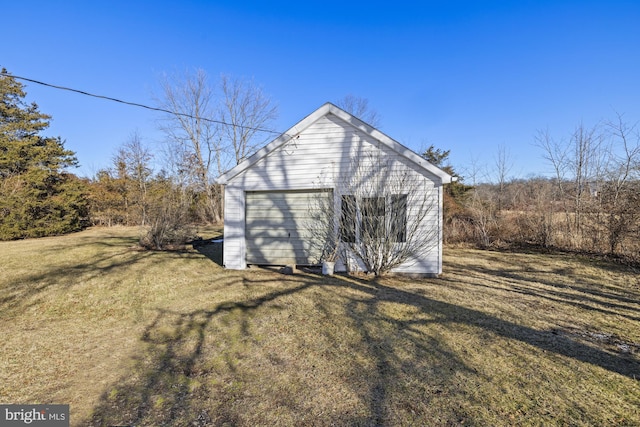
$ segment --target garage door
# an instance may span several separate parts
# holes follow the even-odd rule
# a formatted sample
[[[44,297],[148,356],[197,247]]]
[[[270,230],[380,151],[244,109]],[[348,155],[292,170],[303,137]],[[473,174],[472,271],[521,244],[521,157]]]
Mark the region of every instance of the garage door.
[[[322,249],[322,243],[319,230],[327,229],[321,225],[326,222],[326,215],[319,212],[322,206],[328,206],[333,194],[329,191],[282,191],[278,192],[246,192],[246,260],[248,264],[287,265],[313,265],[319,263]]]

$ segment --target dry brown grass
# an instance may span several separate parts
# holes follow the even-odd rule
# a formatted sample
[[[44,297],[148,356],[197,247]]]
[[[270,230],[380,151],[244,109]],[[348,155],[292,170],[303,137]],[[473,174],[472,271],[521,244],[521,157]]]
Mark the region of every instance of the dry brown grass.
[[[446,249],[445,272],[440,279],[410,280],[396,277],[376,280],[339,276],[328,278],[304,272],[288,277],[269,270],[226,271],[212,261],[221,255],[211,246],[183,253],[135,251],[135,229],[92,229],[72,236],[0,243],[0,330],[4,331],[0,359],[0,401],[15,403],[69,403],[74,425],[640,425],[640,282],[632,270],[598,261],[561,255],[486,252],[463,249]]]

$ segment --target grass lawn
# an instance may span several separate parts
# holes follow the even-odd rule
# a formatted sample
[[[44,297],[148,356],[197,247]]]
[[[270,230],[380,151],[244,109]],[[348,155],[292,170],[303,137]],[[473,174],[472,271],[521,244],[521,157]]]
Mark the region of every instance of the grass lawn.
[[[226,271],[215,262],[221,255],[214,246],[183,252],[145,252],[132,249],[137,240],[136,228],[91,229],[69,236],[0,243],[0,403],[70,403],[72,425],[198,426],[203,425],[480,425],[640,425],[640,279],[636,271],[604,262],[574,256],[495,252],[445,248],[444,273],[439,279],[328,277],[302,272],[291,276],[264,269]]]

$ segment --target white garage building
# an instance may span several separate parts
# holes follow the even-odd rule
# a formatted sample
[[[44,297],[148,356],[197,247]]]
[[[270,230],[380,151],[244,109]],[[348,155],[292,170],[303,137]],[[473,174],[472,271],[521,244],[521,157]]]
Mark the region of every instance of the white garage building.
[[[224,267],[231,269],[245,269],[248,264],[269,265],[315,265],[321,261],[318,242],[314,242],[313,218],[319,213],[314,211],[332,200],[338,213],[345,193],[349,192],[344,183],[349,182],[351,186],[364,185],[371,177],[409,175],[413,184],[398,192],[408,192],[410,203],[405,207],[407,227],[411,227],[413,207],[417,199],[409,193],[420,193],[416,196],[431,206],[429,214],[419,218],[421,228],[431,230],[425,234],[432,241],[430,247],[395,268],[394,272],[434,275],[442,272],[442,185],[451,182],[452,177],[396,141],[331,103],[327,103],[247,159],[219,177],[217,183],[225,185],[224,234]],[[367,159],[369,168],[374,168],[371,173],[358,172],[355,163]],[[346,263],[338,261],[336,271],[344,270]],[[389,184],[379,188],[382,196]],[[354,232],[359,228],[354,225]]]

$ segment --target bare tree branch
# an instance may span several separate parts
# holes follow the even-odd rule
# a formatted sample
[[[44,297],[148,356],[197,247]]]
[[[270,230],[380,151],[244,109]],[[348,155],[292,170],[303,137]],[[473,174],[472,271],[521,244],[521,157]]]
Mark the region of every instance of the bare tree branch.
[[[334,177],[336,198],[332,199],[333,206],[315,206],[313,210],[320,218],[316,223],[324,224],[316,238],[324,239],[324,248],[327,258],[334,258],[338,251],[348,270],[354,262],[362,265],[366,271],[380,275],[423,256],[438,245],[439,233],[437,217],[438,191],[425,177],[388,155],[372,151],[353,158],[348,169],[340,172]]]
[[[273,122],[277,117],[277,108],[271,100],[253,80],[235,79],[225,75],[221,75],[221,83],[222,101],[219,110],[219,120],[230,125],[220,125],[220,134],[224,137],[225,151],[231,152],[228,160],[233,160],[233,165],[226,164],[225,167],[232,166],[239,163],[250,155],[271,137],[270,133],[265,134],[263,129],[269,129]]]
[[[381,124],[381,118],[378,112],[370,107],[368,99],[349,94],[337,101],[336,105],[346,111],[373,127],[375,128],[379,128]]]

